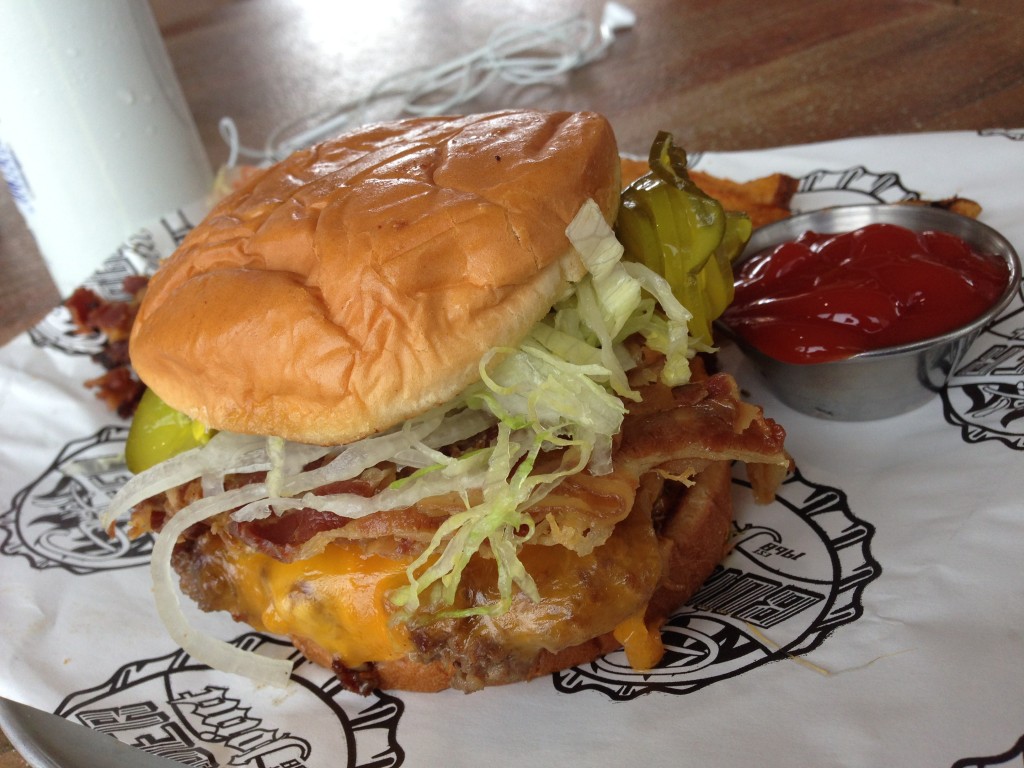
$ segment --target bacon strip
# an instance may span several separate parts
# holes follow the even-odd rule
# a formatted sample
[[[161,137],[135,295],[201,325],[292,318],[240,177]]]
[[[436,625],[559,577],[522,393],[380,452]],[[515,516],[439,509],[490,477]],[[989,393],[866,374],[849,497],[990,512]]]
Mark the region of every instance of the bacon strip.
[[[131,298],[125,301],[108,301],[86,287],[78,287],[65,302],[78,334],[98,334],[103,336],[102,350],[91,358],[105,369],[105,373],[85,381],[85,387],[96,390],[96,396],[105,402],[109,408],[123,418],[131,418],[146,388],[132,371],[128,351],[128,338],[149,278],[142,276],[127,276],[122,285]]]

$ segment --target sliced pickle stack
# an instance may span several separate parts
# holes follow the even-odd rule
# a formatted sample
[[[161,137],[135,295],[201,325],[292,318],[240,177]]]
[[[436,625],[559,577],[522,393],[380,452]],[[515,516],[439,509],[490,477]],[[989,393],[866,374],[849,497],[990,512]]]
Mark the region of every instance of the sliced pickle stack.
[[[625,258],[642,263],[666,277],[677,298],[693,315],[690,325],[690,334],[705,346],[712,346],[712,323],[732,301],[734,285],[731,263],[739,256],[750,237],[752,228],[750,220],[745,214],[725,211],[721,204],[698,188],[687,173],[687,157],[685,151],[674,144],[671,134],[662,131],[656,137],[649,156],[650,172],[635,181],[624,190],[616,226],[616,233],[625,250]]]

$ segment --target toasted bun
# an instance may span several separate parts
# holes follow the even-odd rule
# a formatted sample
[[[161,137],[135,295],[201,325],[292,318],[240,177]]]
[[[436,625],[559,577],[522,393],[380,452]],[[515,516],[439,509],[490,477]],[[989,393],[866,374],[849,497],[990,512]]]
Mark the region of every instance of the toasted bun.
[[[218,205],[152,279],[131,334],[131,359],[141,378],[170,405],[215,428],[323,444],[342,444],[394,425],[452,397],[478,378],[478,363],[488,348],[517,344],[584,269],[563,232],[586,199],[595,199],[610,221],[616,213],[619,190],[618,153],[608,121],[596,114],[511,111],[470,117],[417,119],[369,127],[294,155],[260,175]]]

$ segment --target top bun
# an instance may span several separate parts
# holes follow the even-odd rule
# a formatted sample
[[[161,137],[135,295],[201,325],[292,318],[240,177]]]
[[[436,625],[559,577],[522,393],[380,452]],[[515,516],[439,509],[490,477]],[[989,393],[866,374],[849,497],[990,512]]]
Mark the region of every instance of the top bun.
[[[297,153],[265,171],[218,204],[151,279],[131,336],[131,360],[141,378],[169,405],[214,428],[322,444],[343,444],[389,427],[452,398],[478,378],[479,359],[493,346],[515,345],[585,271],[564,230],[587,199],[595,199],[609,221],[616,215],[619,192],[619,161],[613,133],[606,119],[594,113],[505,112],[454,118],[424,118],[370,126]]]

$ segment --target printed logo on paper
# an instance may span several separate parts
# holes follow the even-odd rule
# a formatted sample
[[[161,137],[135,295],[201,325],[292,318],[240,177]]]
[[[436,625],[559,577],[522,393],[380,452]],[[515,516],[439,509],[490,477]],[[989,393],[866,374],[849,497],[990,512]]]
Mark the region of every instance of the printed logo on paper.
[[[183,651],[124,665],[101,685],[68,695],[55,713],[147,752],[195,767],[234,766],[240,768],[300,768],[329,765],[347,768],[392,768],[404,762],[404,752],[397,742],[397,727],[404,708],[400,700],[379,692],[365,698],[346,692],[331,671],[308,662],[289,644],[255,633],[246,633],[232,643],[248,651],[295,662],[289,691],[255,685],[240,676],[222,676],[212,683],[208,667],[194,661]]]
[[[819,646],[834,630],[862,616],[861,596],[864,588],[882,572],[870,554],[869,545],[875,529],[851,514],[843,491],[811,483],[796,472],[782,485],[773,504],[741,507],[732,530],[731,551],[685,608],[670,619],[662,630],[665,654],[657,668],[643,673],[633,670],[620,650],[591,663],[555,674],[554,686],[564,694],[596,689],[616,701],[627,701],[652,692],[687,694],[771,662],[806,653]],[[747,487],[747,482],[734,477],[734,484]]]
[[[945,417],[949,423],[961,427],[962,440],[971,443],[996,440],[1015,450],[1024,450],[1024,308],[1011,305],[1011,309],[987,327],[972,346],[942,391]]]
[[[921,193],[907,189],[896,172],[877,173],[862,166],[856,166],[839,170],[816,170],[801,178],[791,203],[792,213],[801,213],[835,206],[880,203],[897,203],[921,199]]]
[[[116,251],[103,261],[99,269],[82,284],[105,300],[115,302],[131,299],[124,291],[124,280],[128,277],[153,274],[162,259],[170,255],[194,226],[194,222],[204,209],[180,210],[161,219],[157,227],[141,229],[127,239]],[[37,347],[54,349],[72,355],[94,355],[102,352],[106,339],[102,334],[81,333],[73,323],[70,312],[63,304],[52,310],[42,321],[29,331],[30,338]]]
[[[983,137],[992,136],[1007,138],[1014,141],[1024,141],[1024,129],[982,129],[978,131],[978,135]]]
[[[68,443],[43,473],[13,496],[10,508],[0,515],[0,555],[26,557],[34,569],[60,568],[77,575],[147,565],[152,546],[151,536],[144,536],[131,541],[126,534],[127,521],[119,521],[111,538],[101,527],[99,519],[113,497],[131,475],[123,461],[124,444],[128,431],[126,427],[109,426],[91,436]]]
[[[957,760],[950,768],[995,768],[1019,766],[1024,762],[1024,734],[1015,745],[1002,754],[984,757],[966,758]]]
[[[10,145],[0,141],[0,174],[6,182],[13,199],[25,216],[31,216],[34,212],[34,194],[22,167],[13,149]]]

